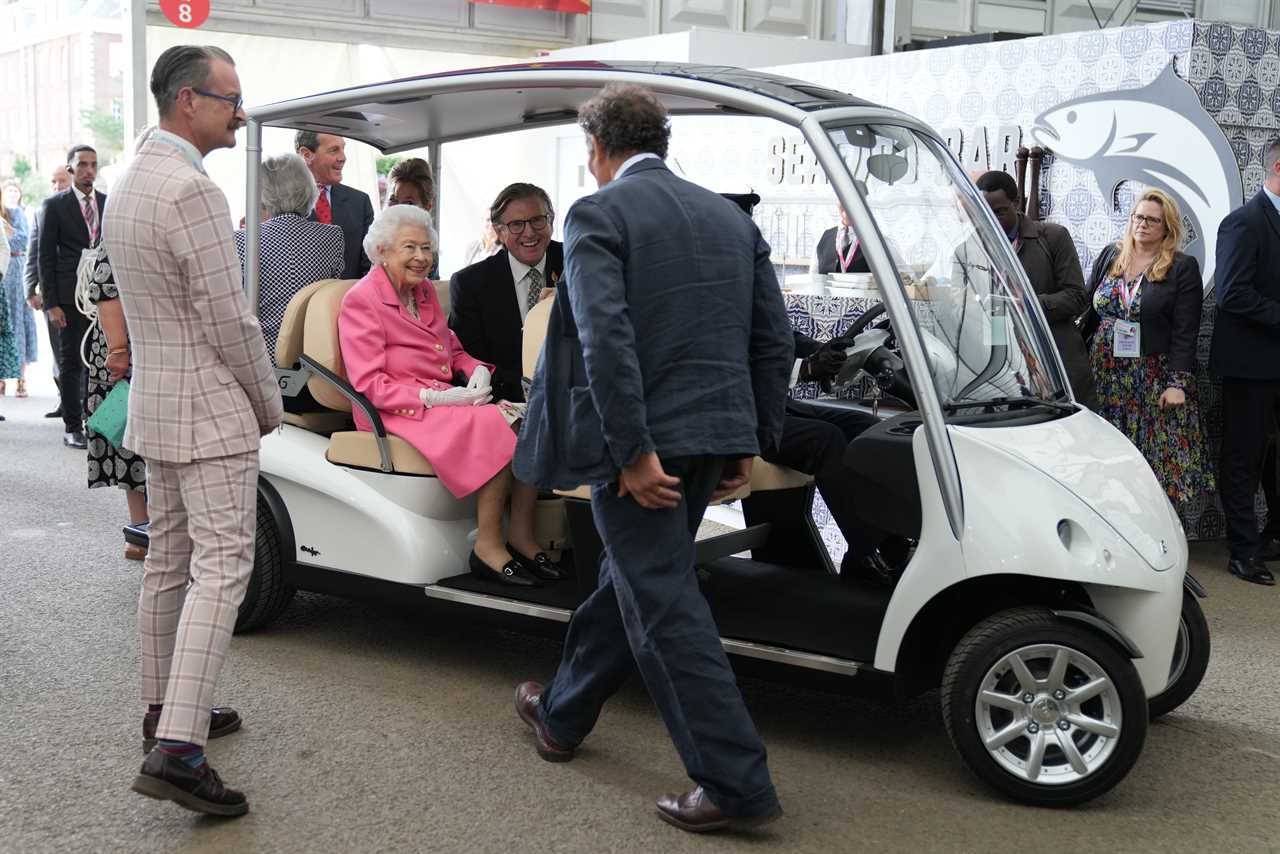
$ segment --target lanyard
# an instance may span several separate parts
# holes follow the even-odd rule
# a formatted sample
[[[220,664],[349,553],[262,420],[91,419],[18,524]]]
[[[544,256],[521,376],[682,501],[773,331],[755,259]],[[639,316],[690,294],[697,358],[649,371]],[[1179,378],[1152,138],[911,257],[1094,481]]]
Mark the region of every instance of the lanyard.
[[[851,245],[847,255],[841,256],[837,252],[840,263],[841,272],[847,272],[849,267],[852,263],[860,245],[860,241],[856,239],[851,243]]]
[[[1131,281],[1125,281],[1122,275],[1119,285],[1119,294],[1128,319],[1134,301],[1139,293],[1147,274],[1151,268],[1150,265],[1146,269]]]

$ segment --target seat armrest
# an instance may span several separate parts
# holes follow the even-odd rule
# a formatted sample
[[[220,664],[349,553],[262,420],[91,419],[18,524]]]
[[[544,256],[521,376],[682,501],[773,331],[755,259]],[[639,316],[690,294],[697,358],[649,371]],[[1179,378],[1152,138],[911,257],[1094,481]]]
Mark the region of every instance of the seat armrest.
[[[387,434],[379,413],[373,405],[349,383],[308,356],[304,354],[299,357],[302,365],[334,387],[368,418],[378,441],[382,470],[389,473],[394,471],[386,438]]]

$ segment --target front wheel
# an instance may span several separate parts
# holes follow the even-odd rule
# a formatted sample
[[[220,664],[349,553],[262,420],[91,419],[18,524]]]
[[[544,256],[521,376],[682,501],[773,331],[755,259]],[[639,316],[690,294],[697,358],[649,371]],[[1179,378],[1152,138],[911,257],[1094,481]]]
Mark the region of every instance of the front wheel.
[[[1034,805],[1063,806],[1088,801],[1112,789],[1132,769],[1143,747],[1148,721],[1145,692],[1132,662],[1107,639],[1086,627],[1061,620],[1046,609],[1029,607],[1003,611],[979,623],[960,640],[947,663],[941,689],[942,712],[949,736],[966,763],[984,781],[1017,800]]]
[[[1210,656],[1211,643],[1208,624],[1198,600],[1194,594],[1184,589],[1177,639],[1171,663],[1169,682],[1163,691],[1149,700],[1149,716],[1153,720],[1179,707],[1196,691],[1206,672]]]

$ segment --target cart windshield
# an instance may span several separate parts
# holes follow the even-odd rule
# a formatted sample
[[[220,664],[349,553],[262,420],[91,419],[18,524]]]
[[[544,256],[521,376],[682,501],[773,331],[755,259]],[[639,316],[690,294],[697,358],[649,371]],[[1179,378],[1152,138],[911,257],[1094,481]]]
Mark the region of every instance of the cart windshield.
[[[1031,308],[1035,297],[1003,231],[948,151],[931,138],[899,125],[845,124],[827,130],[873,214],[906,292],[942,404],[951,411],[977,404],[1065,403],[1069,398],[1053,353],[1053,344],[1040,313]]]

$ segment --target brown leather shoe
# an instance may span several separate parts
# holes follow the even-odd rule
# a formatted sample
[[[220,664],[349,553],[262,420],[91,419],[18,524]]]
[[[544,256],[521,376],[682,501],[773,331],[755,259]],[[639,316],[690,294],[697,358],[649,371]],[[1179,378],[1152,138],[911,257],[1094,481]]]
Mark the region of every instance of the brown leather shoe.
[[[703,833],[726,829],[741,829],[762,826],[779,818],[783,812],[780,806],[772,812],[760,816],[742,817],[728,817],[716,806],[700,786],[692,790],[679,795],[669,794],[659,798],[656,804],[659,817],[671,825],[692,833]]]
[[[242,724],[242,719],[235,709],[228,707],[216,707],[211,710],[208,738],[213,739],[228,735],[240,729]],[[155,734],[159,723],[159,713],[145,713],[143,721],[143,749],[144,755],[149,754],[155,746],[156,742]]]
[[[516,686],[515,705],[518,716],[534,731],[537,754],[547,762],[567,762],[574,758],[575,748],[561,746],[551,738],[541,720],[540,711],[540,700],[544,687],[541,683],[529,681]]]

